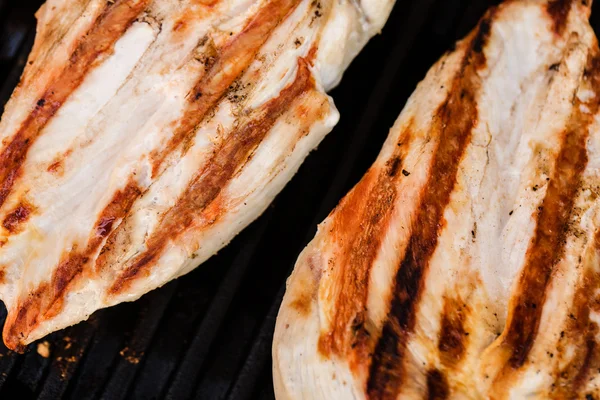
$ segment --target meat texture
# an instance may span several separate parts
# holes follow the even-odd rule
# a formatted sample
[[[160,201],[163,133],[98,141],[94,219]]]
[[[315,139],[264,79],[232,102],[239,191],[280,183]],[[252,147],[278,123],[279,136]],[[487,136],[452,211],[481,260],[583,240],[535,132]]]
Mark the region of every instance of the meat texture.
[[[549,0],[509,0],[489,10],[470,34],[435,64],[405,105],[374,165],[320,226],[316,236],[303,251],[288,282],[287,291],[279,313],[273,346],[274,382],[278,399],[600,399],[600,202],[600,54],[597,41],[588,21],[592,1]]]
[[[38,11],[38,34],[20,83],[6,107],[0,126],[0,296],[9,310],[2,336],[8,348],[17,349],[48,333],[86,319],[94,310],[137,298],[196,267],[230,241],[242,229],[259,216],[298,168],[304,158],[336,124],[339,116],[327,91],[338,83],[345,68],[370,37],[380,31],[393,5],[391,0],[50,0]]]

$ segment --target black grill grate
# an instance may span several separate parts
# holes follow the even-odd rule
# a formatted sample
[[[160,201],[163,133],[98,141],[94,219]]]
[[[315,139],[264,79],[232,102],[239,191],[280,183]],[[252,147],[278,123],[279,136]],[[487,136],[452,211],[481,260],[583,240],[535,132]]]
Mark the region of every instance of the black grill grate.
[[[331,93],[342,116],[340,123],[311,156],[265,214],[216,256],[190,274],[148,294],[138,301],[99,311],[87,321],[49,336],[51,354],[49,358],[40,357],[34,343],[23,356],[13,353],[0,344],[0,399],[189,399],[273,399],[270,354],[272,334],[285,280],[302,248],[314,235],[316,226],[373,162],[394,120],[417,83],[440,55],[473,27],[486,8],[497,1],[437,0],[398,0],[383,34],[373,39],[346,73],[342,84]],[[34,39],[35,27],[34,12],[42,2],[38,0],[0,0],[0,104],[4,105],[17,82]],[[0,320],[4,320],[7,311],[0,309]],[[600,15],[592,23],[598,27]]]

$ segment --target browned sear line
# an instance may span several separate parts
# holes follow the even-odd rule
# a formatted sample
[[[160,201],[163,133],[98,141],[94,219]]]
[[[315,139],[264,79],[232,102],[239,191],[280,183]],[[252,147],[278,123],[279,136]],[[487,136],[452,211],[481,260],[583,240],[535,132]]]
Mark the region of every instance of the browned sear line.
[[[554,26],[554,30],[558,35],[562,34],[567,24],[568,17],[572,7],[573,0],[550,0],[547,5],[547,13],[551,16]]]
[[[3,222],[3,226],[8,232],[12,233],[16,233],[21,225],[23,223],[29,219],[30,215],[34,210],[34,207],[26,201],[21,201],[17,207],[6,216]]]
[[[592,311],[597,311],[600,303],[600,274],[597,273],[596,266],[597,261],[600,257],[600,230],[595,232],[593,244],[583,259],[583,264],[579,268],[585,269],[573,297],[573,301],[565,328],[561,333],[555,356],[560,357],[564,354],[569,354],[570,360],[566,365],[562,363],[560,370],[556,371],[554,390],[555,398],[583,398],[585,387],[588,379],[596,374],[600,367],[600,349],[596,340],[599,328],[597,324],[590,316]]]
[[[465,329],[464,324],[470,308],[464,303],[453,298],[446,297],[444,301],[438,347],[443,358],[444,365],[453,366],[461,360],[464,354],[468,340],[469,333]]]
[[[427,386],[427,400],[446,400],[449,396],[449,389],[447,379],[445,375],[440,371],[436,369],[427,372],[426,380]]]

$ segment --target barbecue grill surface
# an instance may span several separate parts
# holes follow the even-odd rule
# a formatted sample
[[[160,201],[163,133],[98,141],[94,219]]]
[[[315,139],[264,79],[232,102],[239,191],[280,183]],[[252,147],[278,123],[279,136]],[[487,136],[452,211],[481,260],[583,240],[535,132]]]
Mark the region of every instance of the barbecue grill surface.
[[[273,329],[285,282],[300,251],[314,235],[317,225],[360,178],[375,159],[391,126],[410,94],[429,68],[453,42],[468,33],[488,7],[498,1],[436,0],[398,0],[382,35],[372,40],[347,71],[341,85],[331,93],[341,114],[341,121],[306,162],[269,209],[226,248],[195,271],[144,296],[140,300],[97,312],[87,321],[48,336],[49,358],[39,356],[36,342],[22,355],[9,351],[0,343],[0,399],[216,399],[273,399],[270,352]],[[34,13],[42,2],[38,0],[0,0],[0,107],[5,104],[17,83],[33,41],[35,29]],[[592,26],[600,30],[600,7],[597,2],[592,15]],[[6,310],[0,305],[0,321],[4,321]]]

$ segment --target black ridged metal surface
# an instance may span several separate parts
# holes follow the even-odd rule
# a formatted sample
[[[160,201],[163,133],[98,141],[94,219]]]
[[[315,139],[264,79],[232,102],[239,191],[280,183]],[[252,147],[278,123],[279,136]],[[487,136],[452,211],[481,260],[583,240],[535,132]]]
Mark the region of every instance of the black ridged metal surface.
[[[382,34],[373,39],[346,72],[342,84],[331,93],[341,114],[341,121],[315,152],[310,155],[298,173],[264,215],[217,255],[193,272],[146,295],[137,301],[97,312],[87,321],[44,338],[50,343],[50,358],[39,356],[33,343],[23,356],[10,351],[0,344],[0,399],[242,399],[273,399],[270,348],[275,321],[285,282],[299,253],[315,233],[317,224],[326,216],[344,194],[357,182],[377,156],[391,126],[411,93],[430,67],[455,41],[469,31],[488,7],[497,1],[439,0],[399,0]],[[18,80],[33,42],[35,27],[34,12],[42,2],[35,0],[0,0],[0,106],[6,102]],[[593,25],[598,27],[599,15],[592,18]],[[0,308],[0,322],[7,312]]]

